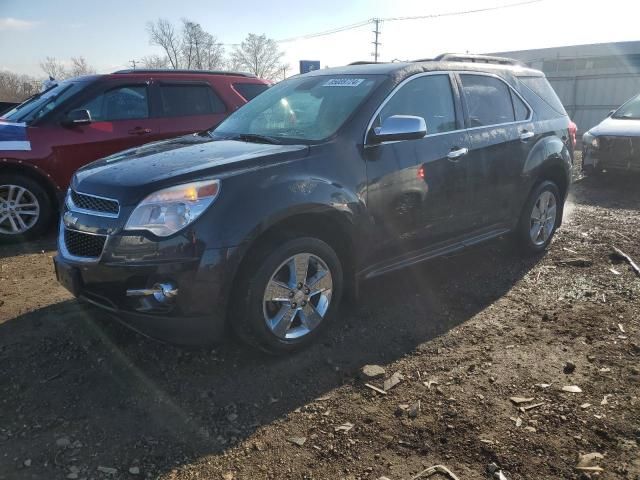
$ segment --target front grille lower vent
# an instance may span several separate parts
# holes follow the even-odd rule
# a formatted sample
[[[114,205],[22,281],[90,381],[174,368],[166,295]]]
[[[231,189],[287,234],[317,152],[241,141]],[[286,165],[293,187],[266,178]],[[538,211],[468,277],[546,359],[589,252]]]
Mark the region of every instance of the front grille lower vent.
[[[119,212],[119,205],[118,201],[94,196],[76,192],[71,189],[71,200],[76,207],[86,210],[117,216]]]
[[[106,235],[99,235],[89,234],[74,230],[65,229],[64,234],[64,240],[67,251],[72,255],[79,257],[92,258],[99,258],[102,253],[106,239]]]

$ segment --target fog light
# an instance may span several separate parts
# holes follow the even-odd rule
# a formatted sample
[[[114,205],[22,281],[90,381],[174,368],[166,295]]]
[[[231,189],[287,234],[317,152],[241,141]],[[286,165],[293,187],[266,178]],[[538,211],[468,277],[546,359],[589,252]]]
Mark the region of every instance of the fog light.
[[[164,282],[162,283],[156,283],[152,288],[142,289],[128,289],[126,292],[126,296],[131,297],[145,297],[152,296],[158,303],[165,304],[169,304],[173,302],[178,293],[177,287],[171,282]]]
[[[172,303],[178,294],[178,290],[175,285],[170,282],[160,283],[154,285],[154,291],[153,295],[156,301],[160,303]]]

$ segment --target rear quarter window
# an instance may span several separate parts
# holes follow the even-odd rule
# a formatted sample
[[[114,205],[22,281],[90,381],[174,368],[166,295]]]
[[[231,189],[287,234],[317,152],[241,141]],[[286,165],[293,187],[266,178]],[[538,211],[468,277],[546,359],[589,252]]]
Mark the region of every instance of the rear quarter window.
[[[233,87],[245,100],[249,101],[265,91],[269,88],[269,85],[254,83],[234,83]]]
[[[522,85],[541,99],[554,110],[561,115],[566,115],[566,112],[561,102],[556,93],[545,77],[519,76],[518,78]]]

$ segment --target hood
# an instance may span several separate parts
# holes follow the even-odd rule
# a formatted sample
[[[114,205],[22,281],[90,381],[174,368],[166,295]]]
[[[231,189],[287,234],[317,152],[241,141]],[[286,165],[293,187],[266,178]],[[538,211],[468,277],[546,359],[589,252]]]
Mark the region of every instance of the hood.
[[[610,117],[604,120],[599,124],[591,129],[589,133],[596,136],[640,136],[640,120],[628,119],[618,119]]]
[[[215,140],[208,135],[194,134],[130,149],[94,162],[77,171],[72,183],[74,189],[81,192],[118,199],[124,204],[135,204],[145,196],[161,188],[209,177],[223,177],[243,169],[254,168],[304,157],[308,152],[308,145],[279,145],[243,142],[234,140]]]

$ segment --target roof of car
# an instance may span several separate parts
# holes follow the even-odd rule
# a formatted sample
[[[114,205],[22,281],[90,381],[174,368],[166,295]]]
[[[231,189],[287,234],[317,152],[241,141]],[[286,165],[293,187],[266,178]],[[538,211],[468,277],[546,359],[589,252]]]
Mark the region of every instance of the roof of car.
[[[253,78],[257,78],[256,76],[250,73],[233,71],[226,71],[202,70],[180,69],[125,69],[113,72],[113,74],[175,74],[198,75],[207,75],[230,76],[235,76]]]
[[[397,78],[403,78],[420,72],[439,71],[443,70],[452,71],[478,71],[492,73],[508,71],[516,75],[544,76],[541,71],[529,68],[514,60],[475,55],[460,55],[446,54],[434,59],[421,59],[416,61],[383,63],[355,62],[346,66],[316,70],[307,74],[308,76],[331,75],[375,74],[391,76]]]

